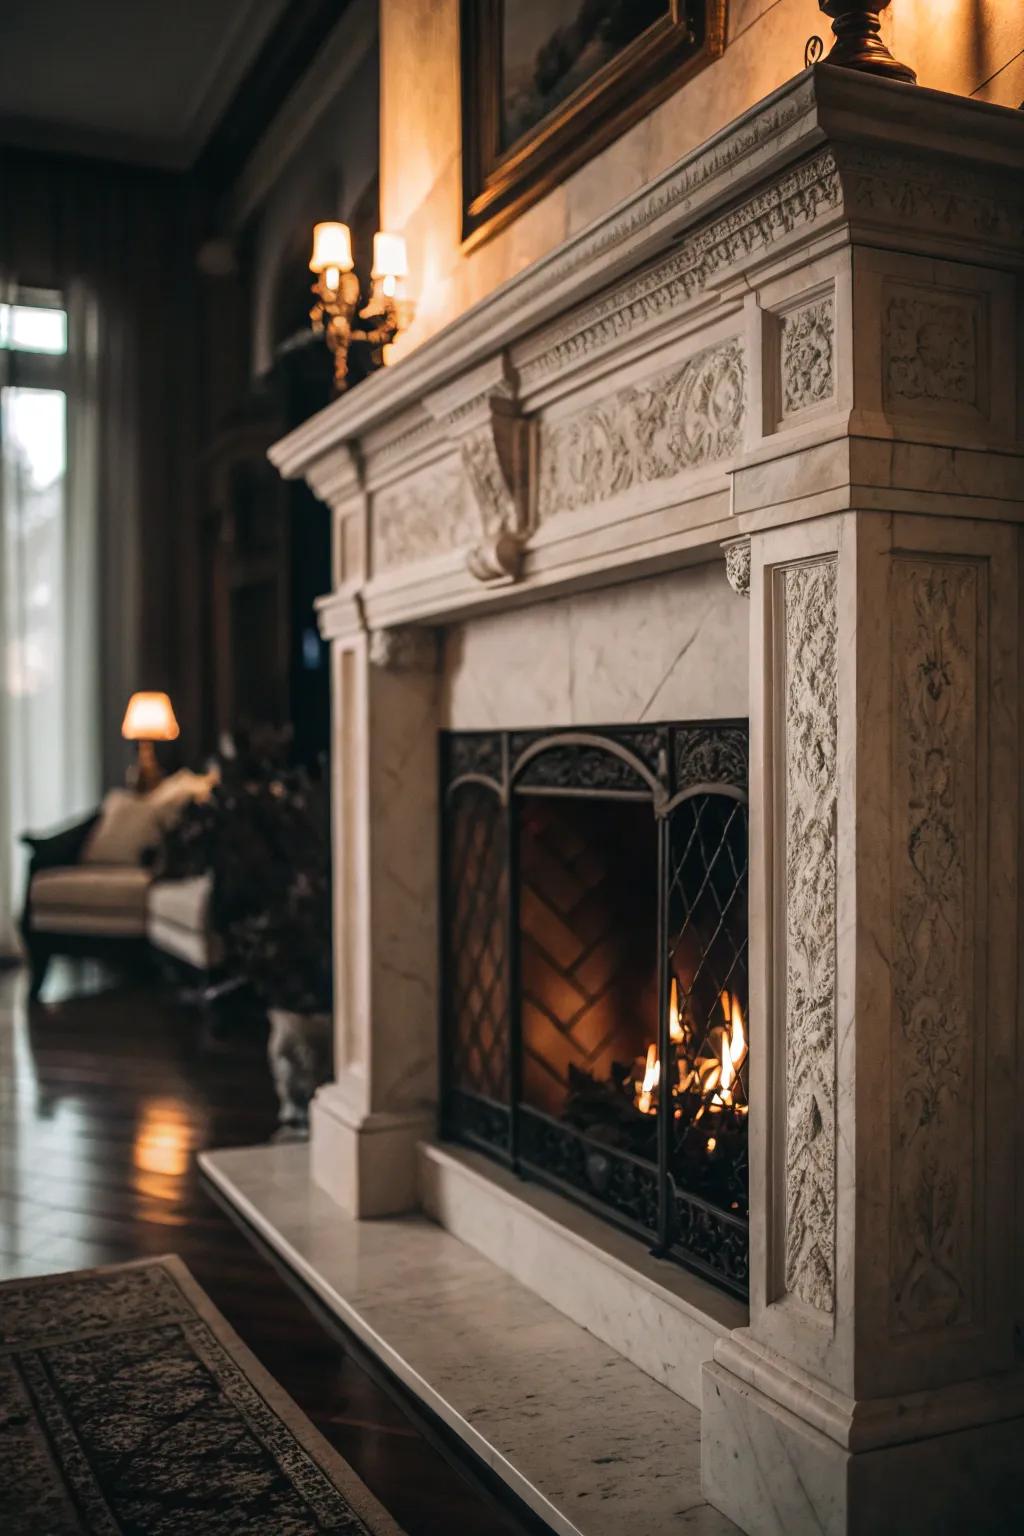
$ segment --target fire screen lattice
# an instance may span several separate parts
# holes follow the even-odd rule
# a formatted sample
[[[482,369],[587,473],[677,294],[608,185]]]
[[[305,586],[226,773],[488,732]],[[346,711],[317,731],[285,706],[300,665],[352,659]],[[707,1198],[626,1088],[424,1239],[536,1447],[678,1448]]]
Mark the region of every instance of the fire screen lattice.
[[[656,1252],[676,1258],[740,1295],[747,1285],[747,723],[728,721],[554,732],[448,733],[442,739],[443,955],[441,1133],[473,1144],[651,1241]]]
[[[449,818],[451,844],[447,864],[449,874],[445,904],[452,959],[450,981],[452,1085],[496,1102],[507,1102],[509,1087],[509,1059],[507,977],[505,958],[506,934],[502,916],[507,904],[507,877],[504,854],[504,817],[498,800],[480,784],[464,784],[454,795]]]

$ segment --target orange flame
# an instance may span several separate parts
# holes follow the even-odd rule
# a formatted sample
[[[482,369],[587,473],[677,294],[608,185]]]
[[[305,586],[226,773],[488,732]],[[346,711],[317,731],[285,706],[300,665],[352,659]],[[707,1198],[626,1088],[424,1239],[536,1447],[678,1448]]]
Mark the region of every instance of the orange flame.
[[[722,1035],[720,1087],[722,1102],[728,1104],[732,1102],[732,1091],[738,1071],[747,1053],[747,1046],[742,1009],[738,997],[723,990],[721,997],[722,1007],[730,1032]]]
[[[672,1098],[693,1089],[698,1091],[704,1101],[694,1117],[694,1124],[703,1116],[705,1107],[718,1116],[724,1108],[731,1108],[740,1114],[746,1114],[747,1104],[734,1102],[739,1073],[748,1051],[743,1010],[738,996],[723,988],[720,1000],[726,1027],[722,1034],[717,1056],[689,1056],[685,1050],[673,1053],[677,1064],[678,1082],[671,1087]],[[661,1079],[661,1066],[656,1043],[652,1042],[647,1049],[641,1077],[638,1064],[633,1087],[635,1108],[642,1114],[654,1114],[657,1109],[656,1099]],[[673,1046],[685,1046],[687,1038],[680,1011],[678,982],[674,976],[671,981],[669,1005],[669,1035]]]
[[[684,1033],[680,1019],[678,1000],[678,988],[676,979],[674,975],[671,981],[669,1015],[669,1031],[671,1041],[680,1045],[684,1040]]]
[[[644,1075],[640,1091],[636,1103],[641,1113],[648,1114],[652,1112],[654,1091],[657,1087],[660,1079],[660,1062],[658,1058],[656,1044],[652,1042],[648,1047]]]

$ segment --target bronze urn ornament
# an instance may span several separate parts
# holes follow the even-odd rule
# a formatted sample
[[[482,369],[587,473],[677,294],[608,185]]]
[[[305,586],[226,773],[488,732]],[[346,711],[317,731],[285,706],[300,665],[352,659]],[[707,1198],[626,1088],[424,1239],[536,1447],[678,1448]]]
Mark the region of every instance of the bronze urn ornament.
[[[818,0],[820,10],[831,18],[835,41],[825,61],[830,64],[879,75],[885,78],[910,84],[916,84],[916,74],[912,68],[894,59],[880,36],[879,13],[889,5],[890,0]]]

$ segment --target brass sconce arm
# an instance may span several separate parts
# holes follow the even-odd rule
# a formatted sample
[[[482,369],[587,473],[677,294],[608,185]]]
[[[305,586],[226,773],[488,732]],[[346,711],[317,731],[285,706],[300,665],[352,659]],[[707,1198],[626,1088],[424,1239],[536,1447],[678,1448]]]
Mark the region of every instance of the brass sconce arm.
[[[410,325],[416,309],[412,300],[397,297],[386,291],[385,283],[375,278],[368,304],[359,313],[359,320],[363,323],[357,335],[369,346],[372,366],[376,368],[386,364],[385,350],[395,339],[398,334]]]
[[[354,271],[340,271],[329,269],[317,275],[317,279],[310,287],[316,301],[310,310],[310,319],[313,329],[323,331],[333,357],[335,393],[340,393],[346,388],[347,380],[348,352],[352,334],[352,321],[359,298],[359,281]],[[338,281],[332,286],[330,279],[336,276]]]

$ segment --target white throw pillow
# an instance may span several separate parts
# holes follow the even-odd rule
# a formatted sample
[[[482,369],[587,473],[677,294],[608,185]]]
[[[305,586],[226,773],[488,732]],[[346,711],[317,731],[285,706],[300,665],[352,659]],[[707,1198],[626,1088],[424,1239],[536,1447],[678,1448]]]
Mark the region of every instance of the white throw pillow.
[[[82,864],[105,864],[140,865],[145,851],[159,843],[162,832],[159,806],[154,804],[152,795],[139,795],[124,789],[116,789],[108,792],[103,801],[99,819],[89,835],[80,858]]]
[[[174,825],[189,802],[207,798],[216,781],[215,775],[203,775],[181,770],[163,781],[148,794],[142,795],[123,789],[110,790],[104,799],[99,820],[90,834],[79,861],[85,864],[140,865],[146,851],[158,845],[164,833]]]

